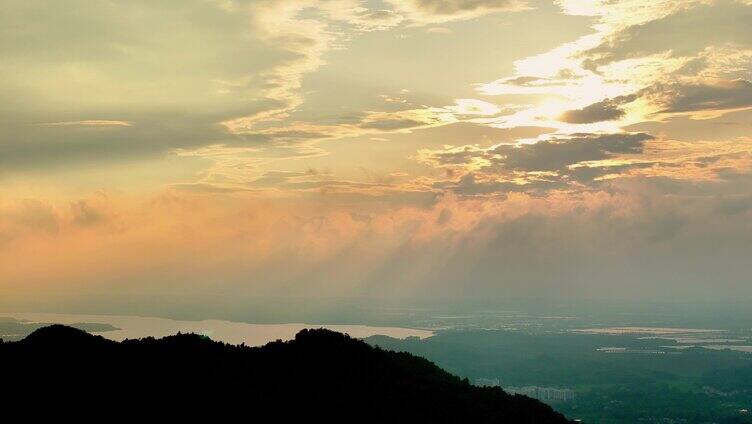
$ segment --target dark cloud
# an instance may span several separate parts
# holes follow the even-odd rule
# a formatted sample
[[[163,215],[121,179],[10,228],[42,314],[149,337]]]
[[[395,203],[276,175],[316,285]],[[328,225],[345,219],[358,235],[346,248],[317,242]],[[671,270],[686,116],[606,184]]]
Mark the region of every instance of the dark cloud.
[[[752,195],[743,195],[739,196],[733,196],[720,199],[716,209],[725,216],[733,216],[746,213],[752,209]]]
[[[554,87],[559,86],[577,78],[577,74],[570,69],[562,69],[555,75],[551,77],[545,77],[524,75],[501,79],[494,82],[494,84],[508,85],[511,86],[531,88]]]
[[[440,212],[440,213],[436,220],[437,224],[441,226],[443,226],[447,224],[451,221],[452,217],[452,211],[449,209],[445,209]]]
[[[614,120],[618,119],[624,116],[625,112],[622,108],[623,105],[635,100],[637,96],[633,95],[631,96],[622,96],[611,99],[606,99],[600,102],[592,104],[581,109],[571,110],[565,112],[558,118],[563,122],[575,124],[583,124]]]
[[[489,216],[476,224],[472,230],[446,242],[458,247],[447,251],[443,244],[432,243],[435,250],[425,248],[401,251],[373,281],[387,281],[385,290],[398,287],[416,274],[401,275],[423,263],[432,263],[431,272],[420,277],[431,289],[420,288],[427,298],[440,293],[453,299],[465,299],[469,290],[476,295],[506,297],[512,293],[556,299],[569,296],[618,297],[626,294],[641,299],[702,298],[706,295],[723,295],[719,290],[745,291],[750,267],[744,259],[746,243],[750,242],[750,232],[738,233],[738,226],[749,228],[742,215],[730,220],[714,220],[713,206],[716,202],[713,196],[681,198],[670,195],[674,192],[647,179],[609,183],[614,194],[610,203],[584,205],[560,213],[551,213],[541,210],[524,211],[510,220]]]
[[[400,12],[405,14],[408,18],[420,23],[437,23],[463,19],[469,19],[496,12],[512,12],[527,9],[529,6],[525,0],[387,0]]]
[[[500,145],[487,153],[504,168],[509,170],[532,171],[556,171],[581,162],[599,160],[608,158],[616,154],[641,153],[645,141],[653,139],[650,135],[643,133],[607,134],[603,135],[577,134],[570,138],[554,138],[540,141],[534,144],[512,145]]]
[[[70,204],[71,210],[73,215],[72,220],[73,224],[80,227],[86,227],[98,224],[107,221],[108,216],[89,201],[85,200],[80,200]]]
[[[437,162],[440,165],[457,165],[470,164],[475,159],[484,157],[486,154],[486,150],[474,145],[468,145],[448,150],[430,152],[430,160]]]
[[[502,80],[506,84],[518,86],[524,86],[539,85],[531,83],[537,83],[543,81],[547,81],[539,77],[531,76],[520,76],[518,77],[514,77]]]
[[[108,126],[104,127],[58,126],[44,126],[23,119],[0,126],[0,170],[45,168],[90,162],[120,161],[166,153],[172,149],[197,147],[214,142],[241,143],[243,139],[226,133],[206,117],[176,114],[151,116],[136,116],[128,112],[127,117],[133,117],[135,122],[129,127]]]
[[[17,169],[132,159],[136,157],[158,157],[174,149],[245,142],[246,138],[234,137],[220,123],[243,117],[264,116],[285,112],[299,103],[297,93],[302,75],[316,68],[327,37],[323,32],[328,18],[316,16],[322,26],[311,32],[297,30],[294,16],[287,21],[290,25],[276,28],[274,40],[266,37],[263,25],[280,5],[270,3],[269,8],[229,7],[213,1],[195,0],[154,2],[141,0],[92,3],[82,0],[67,0],[49,4],[16,0],[3,1],[3,11],[0,15],[0,49],[3,65],[0,69],[0,170]],[[106,120],[131,123],[127,128],[102,125]]]
[[[599,46],[586,52],[585,56],[592,68],[615,61],[639,57],[669,51],[676,56],[692,56],[707,47],[731,43],[741,46],[752,46],[752,10],[752,6],[738,1],[722,1],[711,4],[693,7],[681,10],[665,17],[642,24],[628,27],[616,33]]]
[[[384,29],[396,25],[402,21],[403,17],[391,10],[382,9],[378,10],[367,10],[362,12],[357,15],[357,18],[365,23],[375,29]]]
[[[529,144],[500,144],[488,149],[470,145],[443,151],[423,152],[422,160],[436,165],[459,168],[472,166],[476,169],[462,173],[458,178],[434,183],[433,188],[451,190],[462,195],[477,195],[516,191],[532,193],[565,188],[572,184],[592,184],[597,178],[614,174],[620,174],[632,169],[649,167],[654,164],[647,162],[624,163],[617,165],[587,165],[582,162],[603,160],[622,154],[638,154],[643,152],[644,143],[654,137],[645,133],[620,133],[616,134],[576,134],[570,137],[552,138]],[[454,173],[449,173],[447,177],[454,177]]]
[[[418,8],[424,12],[439,15],[450,15],[459,13],[484,9],[506,9],[518,5],[520,2],[513,0],[412,0],[412,3]]]
[[[714,83],[696,84],[660,84],[646,90],[643,95],[661,107],[660,113],[675,113],[738,109],[752,107],[752,81],[738,79],[740,80],[722,80]]]

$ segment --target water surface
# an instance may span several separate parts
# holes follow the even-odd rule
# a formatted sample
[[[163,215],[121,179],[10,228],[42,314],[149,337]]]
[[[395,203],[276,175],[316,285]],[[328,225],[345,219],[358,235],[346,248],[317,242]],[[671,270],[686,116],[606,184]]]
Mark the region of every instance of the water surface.
[[[278,339],[287,340],[294,338],[295,334],[304,328],[324,328],[348,334],[356,339],[377,335],[384,335],[396,338],[418,337],[423,338],[433,336],[433,331],[409,328],[389,327],[377,327],[361,325],[326,325],[297,323],[279,324],[254,324],[219,320],[185,321],[162,318],[131,316],[107,315],[52,314],[46,313],[0,313],[0,316],[6,316],[34,323],[55,323],[64,324],[89,323],[110,324],[118,329],[93,333],[115,341],[152,336],[161,337],[175,334],[178,332],[203,334],[214,340],[235,344],[244,343],[251,346],[258,346]]]

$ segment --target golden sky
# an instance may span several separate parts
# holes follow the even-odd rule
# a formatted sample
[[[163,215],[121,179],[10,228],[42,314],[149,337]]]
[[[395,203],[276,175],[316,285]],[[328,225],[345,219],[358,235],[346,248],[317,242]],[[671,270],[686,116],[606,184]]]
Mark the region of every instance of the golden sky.
[[[371,297],[395,299],[539,297],[685,299],[751,297],[752,183],[752,2],[748,0],[296,0],[54,1],[5,0],[0,15],[0,296],[9,308],[42,298],[75,304],[115,298],[178,297],[199,303],[202,296],[224,296],[239,304],[251,296]]]

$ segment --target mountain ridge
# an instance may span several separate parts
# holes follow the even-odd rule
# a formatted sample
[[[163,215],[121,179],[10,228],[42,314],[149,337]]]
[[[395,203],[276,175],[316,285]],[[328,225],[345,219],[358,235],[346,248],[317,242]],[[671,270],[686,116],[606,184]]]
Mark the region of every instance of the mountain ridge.
[[[224,344],[196,334],[178,334],[158,339],[148,338],[115,342],[61,324],[38,329],[21,341],[0,343],[0,361],[15,364],[2,375],[6,385],[16,387],[19,393],[43,387],[63,398],[72,395],[91,400],[127,398],[131,402],[153,403],[158,398],[198,402],[222,412],[254,410],[258,414],[273,413],[277,418],[294,420],[317,418],[363,422],[569,423],[565,417],[538,401],[523,396],[506,394],[499,388],[481,388],[448,373],[426,359],[404,352],[387,351],[340,333],[321,329],[302,330],[293,340],[272,342],[260,347]]]

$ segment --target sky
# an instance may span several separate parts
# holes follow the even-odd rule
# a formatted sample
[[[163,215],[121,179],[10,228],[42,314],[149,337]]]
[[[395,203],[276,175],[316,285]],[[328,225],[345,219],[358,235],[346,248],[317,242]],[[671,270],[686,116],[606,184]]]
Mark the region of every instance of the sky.
[[[87,309],[159,311],[166,304],[215,316],[225,308],[242,308],[255,298],[372,299],[377,303],[490,302],[512,299],[752,300],[752,0],[190,0],[170,1],[4,0],[0,20],[0,304],[8,310],[59,304],[75,312]]]

